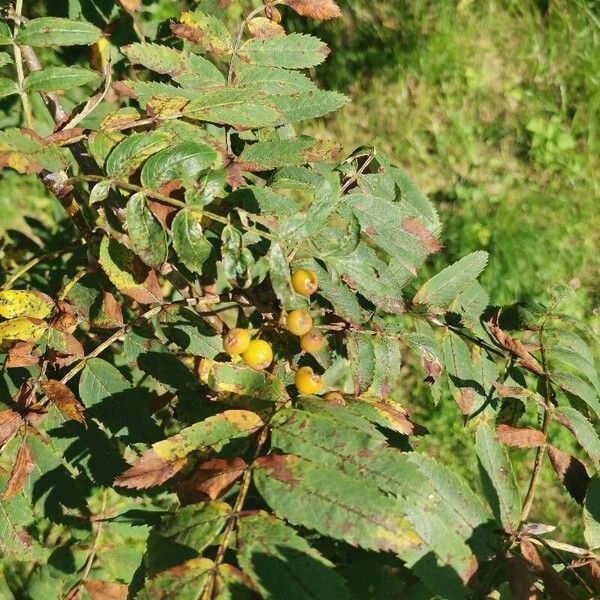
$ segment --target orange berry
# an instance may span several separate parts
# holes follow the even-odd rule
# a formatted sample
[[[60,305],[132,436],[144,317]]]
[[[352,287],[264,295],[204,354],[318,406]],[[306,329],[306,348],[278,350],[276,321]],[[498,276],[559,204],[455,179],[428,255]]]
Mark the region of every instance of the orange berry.
[[[260,339],[250,341],[248,348],[242,353],[242,359],[244,360],[245,364],[255,369],[266,369],[271,363],[273,359],[273,351],[271,345],[267,342]]]
[[[246,329],[234,328],[225,334],[223,338],[223,347],[226,353],[232,356],[235,355],[239,355],[246,351],[250,345],[251,339],[250,333]]]
[[[309,296],[317,291],[318,287],[318,277],[312,270],[300,269],[293,273],[292,278],[292,288],[299,294],[305,296]]]
[[[301,336],[310,331],[313,325],[313,320],[308,311],[301,309],[297,309],[291,311],[287,316],[287,330],[294,335]]]
[[[295,378],[295,386],[300,394],[316,394],[324,387],[324,382],[321,376],[314,373],[312,368],[308,366],[301,367],[297,370]]]
[[[316,353],[320,351],[323,347],[325,340],[324,336],[316,329],[312,327],[312,329],[300,337],[300,345],[302,349],[306,352],[311,353]]]

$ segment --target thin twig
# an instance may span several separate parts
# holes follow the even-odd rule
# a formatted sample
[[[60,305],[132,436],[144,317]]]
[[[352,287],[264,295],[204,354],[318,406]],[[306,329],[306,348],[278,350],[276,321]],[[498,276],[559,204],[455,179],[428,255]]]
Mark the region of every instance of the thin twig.
[[[16,37],[19,31],[21,22],[20,21],[23,5],[23,0],[17,0],[15,6],[15,10],[17,18],[14,20],[13,39],[13,49],[19,89],[19,94],[22,102],[24,114],[28,129],[29,128],[33,128],[33,117],[31,104],[27,93],[24,88],[24,79],[23,58],[21,48],[16,42]]]
[[[375,157],[375,151],[371,150],[370,154],[363,164],[357,171],[349,180],[345,182],[340,191],[340,194],[343,194],[358,178],[366,169]]]

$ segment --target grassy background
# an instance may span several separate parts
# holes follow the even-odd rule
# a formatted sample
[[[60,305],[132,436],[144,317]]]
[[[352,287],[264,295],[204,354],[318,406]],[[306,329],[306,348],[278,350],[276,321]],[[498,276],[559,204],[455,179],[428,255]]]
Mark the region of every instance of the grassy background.
[[[598,327],[600,246],[600,194],[600,13],[598,3],[570,0],[548,2],[416,0],[375,3],[364,0],[341,1],[345,20],[312,27],[298,19],[292,19],[291,27],[321,35],[333,49],[330,59],[315,72],[324,85],[346,92],[353,103],[328,121],[310,125],[311,133],[340,140],[348,150],[360,145],[374,145],[394,158],[434,200],[445,225],[444,251],[434,268],[440,267],[475,249],[488,249],[491,259],[481,281],[496,304],[525,300],[547,302],[552,291],[572,283],[572,292],[566,295],[563,308]],[[463,428],[461,416],[449,395],[435,409],[421,386],[414,391],[407,390],[406,403],[435,435],[424,438],[419,449],[438,457],[479,486],[474,450],[474,432]],[[581,544],[580,509],[561,487],[546,460],[540,488],[530,519],[558,525],[557,537]],[[510,450],[521,488],[525,494],[533,462],[534,450]],[[575,449],[569,434],[557,426],[550,431],[550,441],[563,449]],[[531,425],[535,425],[537,414],[527,415]]]

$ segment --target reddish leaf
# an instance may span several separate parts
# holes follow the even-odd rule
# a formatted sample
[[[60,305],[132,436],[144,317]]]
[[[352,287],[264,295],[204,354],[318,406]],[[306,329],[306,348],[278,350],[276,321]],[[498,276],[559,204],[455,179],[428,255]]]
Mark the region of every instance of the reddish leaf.
[[[408,217],[401,223],[404,230],[418,238],[428,254],[433,254],[439,252],[443,247],[435,237],[420,220],[415,217]]]
[[[520,364],[532,372],[542,376],[544,372],[541,366],[533,356],[529,352],[524,344],[519,340],[511,336],[502,330],[490,321],[487,324],[491,332],[499,343],[505,348],[520,359]]]
[[[590,561],[588,564],[588,569],[595,588],[600,592],[600,566],[596,560],[590,559]]]
[[[305,16],[317,20],[325,20],[340,17],[342,13],[338,5],[332,0],[283,0],[284,4],[290,7],[301,16]]]
[[[32,354],[32,350],[36,346],[35,342],[17,341],[10,345],[7,354],[6,368],[11,369],[9,368],[26,367],[38,363],[39,357]]]
[[[170,229],[173,216],[177,212],[177,208],[171,205],[149,198],[146,199],[148,208],[151,212],[165,229]],[[167,196],[170,196],[171,192],[182,185],[176,186],[176,182],[169,182],[161,187],[160,192]]]
[[[506,566],[509,586],[512,594],[515,600],[530,600],[531,595],[530,592],[533,581],[528,568],[527,562],[518,554],[507,559]]]
[[[574,600],[565,582],[548,561],[540,554],[535,546],[528,540],[521,540],[520,545],[521,552],[526,561],[536,570],[540,573],[544,584],[545,591],[552,600]]]
[[[521,397],[525,397],[529,394],[527,392],[524,388],[518,387],[512,387],[506,386],[497,381],[492,384],[496,390],[499,396],[504,397],[514,397],[518,398]]]
[[[545,437],[542,432],[533,428],[523,427],[524,428],[516,427],[506,424],[499,424],[496,429],[496,436],[500,442],[510,446],[525,448],[532,448],[542,446],[545,441]]]
[[[190,477],[178,484],[177,489],[178,496],[183,503],[188,504],[209,500],[215,500],[241,476],[246,467],[245,461],[238,457],[230,461],[223,459],[211,459],[199,465]]]
[[[97,580],[88,580],[83,583],[85,588],[92,600],[126,600],[128,595],[128,586],[124,584]]]
[[[71,334],[57,331],[50,337],[52,346],[48,348],[46,355],[50,364],[56,368],[61,368],[69,365],[79,359],[83,358],[85,353],[82,344]]]
[[[15,436],[23,420],[21,415],[17,412],[12,410],[5,410],[0,413],[0,447]]]
[[[19,492],[26,482],[29,475],[32,471],[35,464],[31,450],[25,438],[21,444],[6,488],[2,497],[5,500],[12,498]]]
[[[569,493],[579,504],[583,504],[588,483],[590,478],[584,463],[573,456],[560,450],[553,446],[548,446],[548,453],[549,457],[554,470]]]
[[[85,419],[83,415],[84,411],[84,407],[77,399],[73,393],[66,385],[59,381],[53,380],[49,380],[42,384],[42,388],[53,404],[67,417],[81,423],[85,423]]]
[[[460,410],[463,415],[469,415],[473,408],[475,400],[474,393],[473,389],[467,388],[461,388],[457,391],[459,392],[455,397],[456,402]]]
[[[135,461],[134,464],[115,480],[114,484],[121,487],[136,489],[143,489],[159,485],[172,478],[185,465],[185,459],[180,459],[173,462],[166,461],[159,456],[154,449],[150,448]]]
[[[120,305],[112,293],[108,292],[104,292],[100,309],[95,313],[92,321],[93,327],[104,329],[115,329],[123,326],[123,317],[122,310]]]

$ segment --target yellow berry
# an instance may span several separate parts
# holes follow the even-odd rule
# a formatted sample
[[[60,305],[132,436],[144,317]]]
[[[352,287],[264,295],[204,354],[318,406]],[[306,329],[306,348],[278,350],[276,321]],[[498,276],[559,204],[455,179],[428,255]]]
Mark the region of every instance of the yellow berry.
[[[313,328],[309,331],[300,337],[300,345],[302,349],[306,352],[311,353],[316,353],[320,351],[325,343],[325,338],[317,329]]]
[[[297,293],[305,296],[309,296],[317,291],[318,287],[318,277],[314,272],[310,270],[301,269],[294,272],[292,276],[292,287]]]
[[[313,325],[313,320],[308,311],[301,309],[297,309],[291,311],[287,316],[287,330],[294,335],[301,336],[310,331]]]
[[[327,393],[324,397],[325,400],[330,403],[337,406],[344,406],[346,403],[343,396],[340,392],[336,391],[332,391]]]
[[[242,353],[242,357],[246,365],[247,365],[255,369],[266,369],[271,363],[273,359],[273,353],[271,345],[267,342],[263,340],[258,339],[250,341],[248,348]]]
[[[225,352],[232,356],[241,354],[247,350],[251,341],[251,337],[248,330],[239,328],[234,328],[225,334],[223,341],[223,345]]]
[[[300,394],[316,394],[323,388],[324,384],[322,377],[314,373],[311,367],[305,366],[306,367],[301,367],[297,370],[295,378],[295,386]]]

